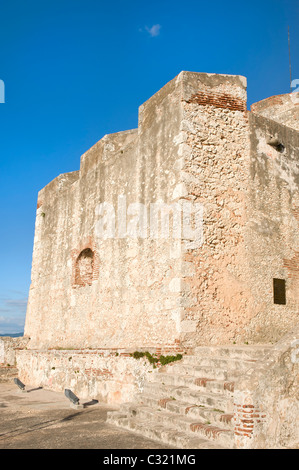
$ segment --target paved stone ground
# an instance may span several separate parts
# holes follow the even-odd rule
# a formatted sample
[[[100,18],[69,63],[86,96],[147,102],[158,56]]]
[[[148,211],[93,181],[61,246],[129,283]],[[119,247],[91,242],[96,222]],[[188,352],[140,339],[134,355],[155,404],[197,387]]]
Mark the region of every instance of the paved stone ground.
[[[70,408],[70,403],[64,394],[42,389],[34,389],[26,386],[28,393],[22,393],[14,383],[0,383],[0,449],[172,449],[165,445],[116,427],[105,422],[107,411],[116,408],[87,400],[81,402],[87,405],[84,409],[77,410]]]

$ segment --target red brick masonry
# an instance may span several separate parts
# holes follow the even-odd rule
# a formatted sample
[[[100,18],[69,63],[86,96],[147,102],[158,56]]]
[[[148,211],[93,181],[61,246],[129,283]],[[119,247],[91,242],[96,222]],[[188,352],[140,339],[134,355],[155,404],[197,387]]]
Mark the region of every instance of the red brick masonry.
[[[195,103],[199,105],[209,105],[214,106],[220,108],[229,109],[235,111],[240,111],[244,112],[247,111],[246,101],[242,99],[233,97],[233,96],[223,93],[199,92],[196,94],[192,95],[190,99],[186,102],[191,103]]]

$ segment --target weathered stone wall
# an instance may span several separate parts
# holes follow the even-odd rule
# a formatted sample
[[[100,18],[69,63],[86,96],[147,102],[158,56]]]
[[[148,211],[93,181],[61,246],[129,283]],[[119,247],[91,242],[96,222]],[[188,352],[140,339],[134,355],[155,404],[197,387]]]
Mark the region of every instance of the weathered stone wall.
[[[268,118],[298,131],[299,129],[299,92],[294,92],[289,94],[273,96],[253,104],[251,108],[252,113]]]
[[[245,243],[248,248],[249,272],[248,281],[253,297],[251,318],[247,325],[246,332],[248,340],[258,342],[277,341],[298,323],[299,306],[298,301],[299,288],[298,265],[299,240],[298,236],[299,224],[299,137],[298,132],[264,117],[250,114],[251,136],[251,152],[249,185],[249,203],[247,209],[248,222],[246,232]],[[281,279],[285,281],[286,289],[286,304],[275,304],[273,296],[273,279]],[[277,141],[276,145],[271,144],[275,138]]]
[[[28,338],[20,337],[12,338],[14,337],[0,337],[0,366],[12,366],[16,365],[16,351],[25,348],[28,342]]]
[[[298,164],[298,132],[276,122],[246,111],[246,92],[242,77],[235,77],[235,81],[219,82],[218,76],[210,79],[205,93],[187,94],[184,98],[184,114],[182,122],[182,144],[184,156],[182,177],[189,199],[204,204],[204,240],[202,246],[193,248],[191,244],[184,244],[184,261],[190,265],[191,275],[184,277],[187,292],[184,308],[184,318],[189,321],[190,329],[184,336],[184,344],[223,344],[231,342],[275,342],[297,323],[298,315],[298,200],[299,195]],[[286,305],[273,304],[273,278],[286,280]],[[201,74],[194,74],[194,80],[202,80]]]
[[[20,379],[31,386],[39,386],[59,392],[63,392],[66,387],[70,389],[81,399],[96,399],[102,402],[114,404],[131,401],[137,393],[142,392],[144,384],[150,375],[157,373],[158,367],[154,368],[147,358],[136,359],[130,355],[129,350],[58,350],[23,350],[17,351],[17,361]],[[151,354],[158,353],[152,349]]]
[[[191,276],[186,276],[185,281],[189,287],[189,302],[185,307],[185,316],[193,325],[193,330],[185,334],[185,341],[189,344],[222,344],[238,339],[247,323],[250,312],[250,294],[247,283],[246,272],[246,250],[244,244],[245,216],[250,154],[249,129],[248,117],[246,109],[246,79],[242,77],[226,78],[221,76],[203,77],[199,74],[194,74],[193,80],[200,80],[204,93],[191,94],[187,86],[184,102],[184,118],[182,122],[182,131],[184,135],[184,164],[182,172],[182,179],[187,188],[188,196],[193,201],[202,203],[204,207],[203,245],[197,247],[184,243],[184,261],[193,266],[194,271]]]
[[[298,108],[288,95],[266,100],[253,106],[250,113],[246,106],[246,78],[237,76],[181,72],[139,108],[139,128],[105,136],[81,157],[80,170],[59,176],[39,192],[37,208],[31,283],[25,329],[25,341],[29,338],[28,349],[17,349],[17,364],[20,378],[24,383],[60,391],[70,387],[80,398],[94,398],[111,403],[130,401],[154,371],[146,359],[137,361],[128,353],[141,349],[164,354],[189,351],[199,345],[238,343],[277,343],[266,361],[237,384],[235,396],[235,433],[237,447],[257,448],[296,445],[298,438],[298,368],[291,344],[299,335],[297,329],[282,339],[298,322],[299,268],[299,163]],[[173,236],[174,212],[170,218],[170,231],[164,236],[152,234],[152,204],[160,201],[166,206],[181,207],[191,202],[202,217],[202,230],[193,237],[185,231],[179,239]],[[273,279],[285,281],[286,303],[274,304]],[[11,349],[14,358],[9,360],[4,344],[0,339],[0,363],[15,361],[15,344]],[[140,221],[147,222],[145,230]]]
[[[112,404],[129,401],[154,371],[146,360],[135,361],[128,353],[142,349],[161,354],[189,351],[198,345],[237,343],[275,343],[298,322],[299,266],[299,182],[297,108],[290,104],[290,96],[258,103],[249,113],[246,108],[246,78],[236,76],[182,72],[140,107],[138,129],[105,136],[81,157],[80,170],[59,176],[40,191],[38,197],[31,283],[25,329],[26,338],[30,337],[28,350],[17,350],[18,373],[23,383],[62,391],[69,387],[81,398],[95,398]],[[293,416],[298,419],[297,395],[298,363],[291,362],[292,354],[289,337],[276,345],[267,361],[237,384],[235,399],[235,433],[237,447],[285,446],[298,442]],[[165,236],[152,234],[152,204],[160,202],[171,207],[192,203],[202,217],[202,230],[194,237],[184,231],[178,239],[173,236],[174,212],[170,218],[170,230]],[[286,303],[276,304],[273,297],[273,278],[285,281]],[[0,341],[0,355],[5,353]],[[139,223],[147,221],[146,229]]]
[[[259,103],[251,114],[246,108],[246,78],[237,76],[181,72],[139,108],[138,129],[105,136],[82,156],[79,171],[61,175],[39,192],[30,294],[24,335],[31,337],[29,348],[128,348],[169,346],[175,351],[183,344],[188,347],[204,344],[223,344],[229,342],[263,342],[276,341],[295,324],[298,314],[298,213],[298,132],[258,114],[267,114],[275,104],[275,114],[285,121],[286,100],[280,97],[281,114],[276,102]],[[167,205],[190,202],[203,206],[203,239],[180,238],[152,236],[149,226],[151,221],[151,205],[159,201]],[[287,305],[273,304],[273,278],[286,279]],[[117,229],[111,236],[99,237],[99,231],[111,227]],[[140,214],[148,221],[145,232],[140,225]],[[119,215],[125,213],[127,233]],[[110,209],[103,208],[102,203],[110,204]],[[104,214],[106,222],[101,228]]]
[[[179,342],[180,328],[179,290],[177,286],[180,275],[180,246],[170,243],[169,239],[157,239],[146,236],[124,237],[117,232],[115,237],[103,239],[96,236],[99,219],[96,209],[101,202],[112,204],[116,212],[116,227],[118,222],[118,206],[123,203],[118,197],[126,196],[126,205],[142,203],[148,208],[149,204],[161,200],[165,203],[179,199],[180,195],[178,184],[180,170],[177,166],[177,145],[174,138],[179,134],[182,110],[181,101],[181,76],[168,84],[140,108],[138,131],[134,130],[106,136],[82,156],[80,171],[58,177],[39,193],[30,295],[24,333],[31,338],[30,348],[38,348],[59,346],[64,348],[91,347],[131,347],[169,345],[176,349]],[[84,249],[93,252],[93,260],[85,258],[84,264],[92,263],[92,273],[90,281],[84,285],[78,281],[77,264],[78,258]],[[138,207],[132,205],[127,224],[134,228],[134,218],[138,213]],[[107,225],[112,221],[108,213]]]

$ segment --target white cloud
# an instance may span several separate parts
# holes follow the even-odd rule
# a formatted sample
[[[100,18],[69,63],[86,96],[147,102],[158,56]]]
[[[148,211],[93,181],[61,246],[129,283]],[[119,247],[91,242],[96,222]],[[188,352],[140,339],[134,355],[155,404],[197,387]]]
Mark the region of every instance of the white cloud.
[[[150,28],[146,26],[145,25],[145,30],[148,32],[151,37],[155,37],[159,35],[160,33],[161,25],[159,24],[155,24]]]

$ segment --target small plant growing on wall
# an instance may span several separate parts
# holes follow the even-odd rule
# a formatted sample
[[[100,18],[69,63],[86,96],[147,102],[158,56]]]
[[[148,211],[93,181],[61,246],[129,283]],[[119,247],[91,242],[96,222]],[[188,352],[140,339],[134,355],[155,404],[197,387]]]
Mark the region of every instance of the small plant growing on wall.
[[[136,351],[130,355],[136,359],[139,359],[145,357],[147,358],[149,362],[154,366],[152,367],[156,367],[157,363],[160,363],[161,365],[165,365],[182,359],[182,354],[177,354],[176,356],[172,355],[165,356],[161,355],[159,358],[155,355],[153,355],[148,352],[142,352]]]

